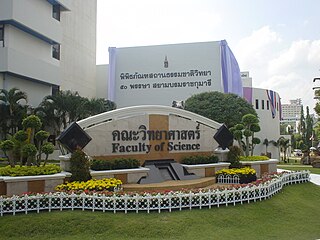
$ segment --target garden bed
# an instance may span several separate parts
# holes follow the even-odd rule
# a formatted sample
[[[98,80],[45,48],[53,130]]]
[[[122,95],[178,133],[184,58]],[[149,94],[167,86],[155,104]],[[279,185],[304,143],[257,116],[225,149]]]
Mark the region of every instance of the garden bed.
[[[102,170],[98,171],[90,170],[90,175],[91,173],[92,178],[96,179],[111,178],[115,178],[121,180],[123,184],[137,183],[140,179],[142,177],[148,176],[147,175],[149,171],[149,168],[139,167],[140,168],[127,169],[107,170]]]
[[[220,170],[226,168],[230,167],[230,163],[224,162],[218,162],[220,163],[202,164],[189,165],[183,164],[182,166],[186,168],[189,173],[192,173],[200,177],[211,177],[215,176],[215,173]]]
[[[277,172],[277,163],[280,162],[276,159],[268,159],[270,160],[254,161],[240,161],[243,167],[248,167],[253,168],[256,172],[257,177],[260,178],[263,174],[274,173],[272,172]]]
[[[53,192],[55,187],[69,179],[71,177],[71,173],[66,172],[63,172],[50,175],[26,176],[13,177],[5,176],[0,176],[0,195],[8,195],[6,196],[19,195],[29,192]]]
[[[140,194],[134,193],[130,194],[124,193],[120,193],[100,194],[95,192],[78,194],[61,192],[31,195],[15,196],[6,198],[0,197],[0,215],[9,214],[15,214],[21,212],[27,213],[34,211],[39,212],[42,210],[50,211],[55,209],[60,210],[68,209],[72,210],[77,209],[96,211],[126,212],[130,211],[137,212],[163,211],[167,211],[197,208],[234,205],[238,203],[242,204],[269,198],[280,191],[286,185],[290,184],[307,182],[311,179],[309,171],[303,171],[301,172],[286,172],[269,176],[253,184],[231,186],[230,188],[216,189],[205,189],[169,192],[165,191],[161,193],[144,193]]]

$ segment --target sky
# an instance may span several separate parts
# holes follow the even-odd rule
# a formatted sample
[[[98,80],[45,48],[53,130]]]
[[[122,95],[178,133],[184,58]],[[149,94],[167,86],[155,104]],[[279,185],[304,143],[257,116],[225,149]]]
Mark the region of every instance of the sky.
[[[226,40],[237,60],[241,71],[249,71],[253,83],[253,87],[270,89],[279,93],[282,103],[289,103],[290,99],[301,98],[304,106],[309,106],[310,112],[314,112],[315,103],[313,87],[320,86],[320,81],[313,82],[314,77],[320,77],[320,0],[314,0],[188,0],[97,0],[97,64],[108,64],[108,47],[126,47],[199,42]]]

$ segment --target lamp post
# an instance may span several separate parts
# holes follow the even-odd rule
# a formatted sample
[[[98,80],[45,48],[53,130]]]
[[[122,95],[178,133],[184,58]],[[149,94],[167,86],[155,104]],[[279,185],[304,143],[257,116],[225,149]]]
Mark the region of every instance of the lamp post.
[[[318,80],[320,80],[320,78],[318,77],[317,77],[313,79],[313,83],[314,82]],[[318,87],[314,87],[312,88],[313,90],[320,89],[319,85]],[[315,95],[314,98],[315,99],[320,99],[320,96]]]

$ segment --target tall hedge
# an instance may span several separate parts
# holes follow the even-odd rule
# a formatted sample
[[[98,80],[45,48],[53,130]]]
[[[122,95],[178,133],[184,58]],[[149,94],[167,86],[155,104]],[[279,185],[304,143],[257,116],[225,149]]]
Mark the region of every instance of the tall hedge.
[[[70,170],[72,174],[71,181],[87,181],[91,179],[92,178],[90,174],[89,167],[90,169],[90,163],[88,158],[84,152],[80,150],[76,150],[76,151],[72,153],[70,160]]]

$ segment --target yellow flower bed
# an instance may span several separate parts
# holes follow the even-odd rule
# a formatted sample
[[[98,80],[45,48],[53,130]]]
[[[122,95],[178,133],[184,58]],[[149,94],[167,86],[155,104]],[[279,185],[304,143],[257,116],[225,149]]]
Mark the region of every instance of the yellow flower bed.
[[[243,168],[239,168],[225,169],[220,170],[216,172],[216,175],[222,174],[231,175],[255,175],[256,173],[256,171],[254,169],[247,167]]]
[[[250,156],[244,157],[246,156],[240,156],[240,161],[265,161],[270,159],[269,157],[265,156]]]
[[[58,185],[55,189],[58,191],[107,191],[112,191],[116,188],[117,188],[121,187],[122,181],[114,178],[105,178],[100,180],[92,179],[85,182],[74,181],[63,184]]]

